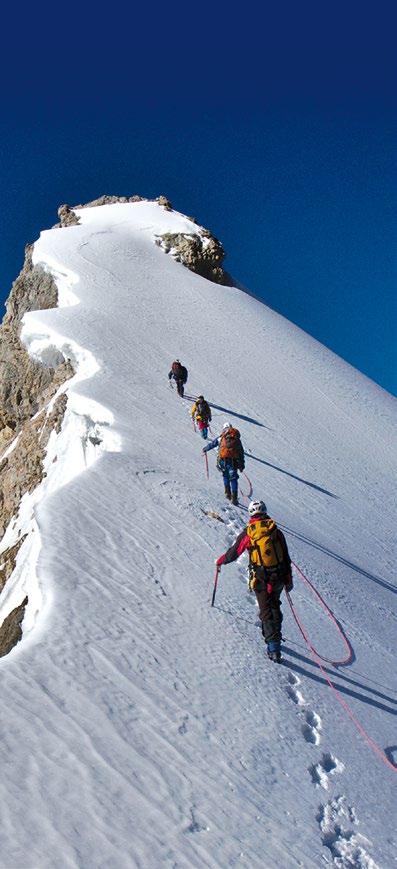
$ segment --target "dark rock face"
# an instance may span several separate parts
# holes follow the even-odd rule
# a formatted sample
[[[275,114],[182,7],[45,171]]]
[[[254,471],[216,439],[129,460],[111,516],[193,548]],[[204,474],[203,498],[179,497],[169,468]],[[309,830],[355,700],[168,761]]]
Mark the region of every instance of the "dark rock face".
[[[32,419],[25,422],[19,434],[18,442],[14,450],[7,456],[0,460],[0,535],[3,535],[12,517],[16,515],[22,496],[26,493],[32,492],[44,478],[44,462],[46,450],[50,435],[53,430],[59,433],[67,404],[67,397],[63,392],[56,400],[50,414],[47,415],[46,407]]]
[[[2,567],[0,571],[0,591],[2,590],[14,569],[16,564],[16,559],[19,551],[27,535],[22,535],[17,543],[10,547],[8,549],[1,553],[2,561]]]
[[[54,367],[44,366],[30,358],[20,339],[22,317],[28,311],[56,307],[58,299],[57,287],[50,273],[41,267],[32,265],[32,245],[26,247],[25,262],[20,274],[14,283],[6,307],[6,314],[0,329],[0,537],[2,538],[9,523],[18,512],[20,502],[24,494],[32,491],[43,479],[46,448],[52,430],[59,431],[66,408],[67,399],[65,394],[60,394],[51,411],[47,416],[48,403],[62,384],[74,374],[71,364],[59,354],[59,363]],[[22,635],[21,626],[27,602],[27,597],[4,621],[0,628],[0,656],[8,653]],[[14,545],[1,552],[0,592],[14,570],[18,553],[24,541],[22,536]],[[7,456],[6,448],[18,436],[15,447]]]
[[[221,284],[228,284],[227,277],[222,267],[225,252],[220,242],[207,230],[199,230],[195,234],[167,233],[160,236],[156,243],[163,248],[166,253],[171,253],[175,260],[182,263],[192,271],[214,282]]]
[[[27,311],[40,310],[56,307],[58,299],[57,287],[50,273],[45,271],[41,266],[32,264],[33,244],[28,244],[25,248],[25,258],[23,268],[14,282],[6,304],[6,313],[2,324],[12,327],[15,332],[19,330],[23,316]]]
[[[22,630],[21,626],[24,616],[26,606],[29,598],[25,597],[21,604],[10,613],[3,622],[0,628],[0,657],[7,655],[15,645],[19,642],[22,637]]]
[[[41,267],[32,265],[32,246],[28,244],[22,270],[13,285],[6,306],[6,313],[0,329],[0,451],[20,431],[23,424],[35,414],[44,403],[49,401],[63,382],[73,375],[73,369],[68,361],[60,358],[60,363],[56,368],[44,367],[29,356],[20,339],[21,324],[23,316],[27,311],[48,309],[56,307],[58,299],[57,287],[51,275]]]
[[[74,213],[72,208],[69,205],[65,204],[60,206],[58,210],[58,214],[60,221],[58,224],[55,224],[54,228],[63,228],[68,227],[79,224],[79,220],[78,216]]]

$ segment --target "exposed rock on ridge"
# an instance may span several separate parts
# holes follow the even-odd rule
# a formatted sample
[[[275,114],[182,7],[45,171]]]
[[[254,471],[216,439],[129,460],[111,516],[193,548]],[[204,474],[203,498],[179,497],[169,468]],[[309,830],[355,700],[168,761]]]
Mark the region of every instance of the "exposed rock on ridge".
[[[21,604],[12,610],[3,622],[0,628],[0,657],[6,656],[20,640],[22,637],[22,630],[21,626],[24,616],[26,606],[29,598],[25,597]]]
[[[12,517],[16,516],[23,494],[33,491],[43,478],[45,451],[52,429],[59,430],[66,407],[67,397],[62,394],[56,401],[49,415],[46,409],[49,402],[63,383],[75,373],[70,363],[59,354],[59,363],[56,367],[44,366],[29,356],[20,339],[22,318],[27,311],[52,308],[56,306],[58,301],[57,287],[50,273],[32,263],[32,245],[26,245],[24,266],[14,283],[6,307],[6,313],[0,329],[0,536],[2,537]],[[7,654],[22,635],[21,625],[27,602],[27,598],[9,614],[0,627],[0,656]],[[0,591],[14,571],[17,556],[24,538],[20,538],[17,543],[1,553]],[[14,449],[10,443],[16,441]],[[10,452],[5,450],[10,444]]]
[[[52,409],[48,415],[45,407],[39,414],[22,427],[16,447],[9,455],[0,460],[0,474],[1,478],[0,495],[0,535],[3,536],[11,518],[16,514],[21,498],[26,492],[30,493],[37,487],[45,475],[44,464],[46,449],[50,435],[54,429],[59,434],[67,402],[66,394],[61,394],[56,400]]]
[[[214,282],[221,284],[228,283],[227,277],[222,267],[222,264],[225,254],[222,244],[207,230],[199,228],[196,234],[177,234],[167,233],[160,236],[156,243],[167,252],[171,254],[175,260],[182,263],[192,271]]]
[[[58,299],[57,287],[51,275],[40,266],[32,264],[32,245],[27,245],[23,268],[14,283],[6,305],[6,312],[0,330],[0,451],[20,431],[25,422],[38,412],[41,407],[50,400],[62,383],[72,376],[73,370],[69,362],[60,356],[58,367],[45,367],[31,358],[28,354],[20,340],[21,325],[23,316],[27,311],[48,309],[56,307]]]

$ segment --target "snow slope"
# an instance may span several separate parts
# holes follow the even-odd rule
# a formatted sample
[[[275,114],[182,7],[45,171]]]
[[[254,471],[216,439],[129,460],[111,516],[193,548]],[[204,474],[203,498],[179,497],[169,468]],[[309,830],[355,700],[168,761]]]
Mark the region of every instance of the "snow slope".
[[[0,663],[2,688],[1,723],[2,808],[0,859],[1,869],[122,869],[150,867],[391,867],[397,850],[393,830],[397,756],[394,636],[395,630],[393,560],[395,439],[395,402],[389,395],[286,320],[238,288],[218,286],[186,270],[153,243],[160,232],[194,232],[197,228],[186,218],[155,203],[139,202],[79,210],[81,225],[41,233],[33,258],[53,271],[60,291],[61,308],[25,315],[23,336],[30,352],[48,362],[60,350],[77,365],[77,376],[62,387],[70,397],[61,434],[51,436],[46,459],[47,476],[35,493],[24,498],[19,518],[7,531],[3,549],[23,531],[30,532],[19,553],[15,572],[0,598],[0,618],[4,618],[26,590],[30,599],[22,642]],[[247,454],[246,473],[271,514],[286,531],[292,558],[312,581],[339,620],[354,650],[349,666],[323,665],[349,708],[382,751],[379,756],[358,731],[312,659],[284,598],[285,666],[272,665],[266,659],[252,595],[246,591],[246,559],[221,571],[215,608],[210,607],[215,559],[243,527],[246,511],[226,505],[213,451],[209,454],[210,480],[206,481],[200,441],[188,417],[189,405],[168,388],[167,373],[177,355],[189,368],[188,396],[203,392],[213,406],[213,432],[227,419],[238,425]],[[331,661],[345,657],[341,636],[296,572],[293,602],[314,646]],[[216,510],[223,523],[205,514]]]

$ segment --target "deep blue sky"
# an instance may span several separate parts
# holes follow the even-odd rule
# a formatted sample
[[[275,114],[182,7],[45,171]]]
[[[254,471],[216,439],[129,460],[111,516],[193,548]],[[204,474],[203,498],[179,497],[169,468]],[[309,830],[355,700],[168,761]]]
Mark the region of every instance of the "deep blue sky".
[[[58,204],[83,202],[105,193],[167,195],[177,209],[195,216],[221,239],[228,253],[226,267],[234,276],[272,306],[393,393],[397,393],[396,336],[396,128],[394,87],[392,5],[284,3],[245,6],[235,16],[229,4],[190,6],[179,4],[144,10],[116,4],[102,13],[90,6],[32,7],[20,23],[12,12],[0,62],[3,83],[0,119],[0,297],[4,300],[23,260],[23,246],[56,221]],[[233,324],[230,339],[238,341],[238,324]]]

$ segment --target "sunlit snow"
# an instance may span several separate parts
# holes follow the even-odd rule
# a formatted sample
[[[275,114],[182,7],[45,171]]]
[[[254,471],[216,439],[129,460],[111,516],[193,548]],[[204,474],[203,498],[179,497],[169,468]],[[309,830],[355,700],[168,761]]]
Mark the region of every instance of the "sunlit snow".
[[[1,551],[27,532],[13,576],[0,596],[1,621],[27,592],[29,601],[22,642],[1,662],[1,732],[2,806],[0,862],[2,869],[100,869],[215,867],[391,867],[397,851],[393,830],[397,755],[395,662],[394,555],[395,402],[389,395],[293,325],[239,288],[215,285],[189,271],[154,244],[162,232],[197,232],[196,224],[151,202],[80,209],[80,225],[43,232],[34,247],[34,261],[52,270],[60,290],[60,308],[25,314],[22,337],[30,352],[48,365],[60,352],[76,366],[76,376],[59,389],[68,393],[68,406],[61,433],[51,435],[46,458],[47,475],[36,491],[23,497],[19,515],[6,532]],[[214,434],[227,418],[239,428],[246,453],[246,475],[285,532],[292,557],[327,601],[354,649],[350,666],[324,665],[329,676],[387,762],[373,751],[340,705],[311,657],[284,598],[284,666],[266,660],[253,596],[247,591],[245,558],[221,570],[215,608],[210,608],[215,557],[227,548],[244,525],[246,498],[238,509],[225,502],[213,451],[209,456],[210,477],[207,482],[199,435],[194,433],[188,413],[192,401],[179,399],[166,377],[175,356],[188,367],[187,397],[203,393],[212,406]],[[341,636],[296,572],[292,600],[314,646],[332,662],[342,655]]]

